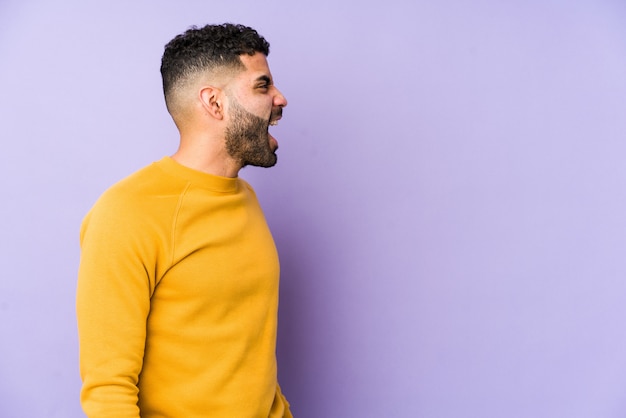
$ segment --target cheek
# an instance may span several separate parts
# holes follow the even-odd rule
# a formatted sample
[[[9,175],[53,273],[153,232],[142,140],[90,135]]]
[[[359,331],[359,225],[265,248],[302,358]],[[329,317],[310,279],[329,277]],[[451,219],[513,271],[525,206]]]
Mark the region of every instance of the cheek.
[[[272,99],[268,97],[267,99],[261,102],[258,102],[255,109],[258,116],[268,120],[271,116],[273,107],[273,103]]]

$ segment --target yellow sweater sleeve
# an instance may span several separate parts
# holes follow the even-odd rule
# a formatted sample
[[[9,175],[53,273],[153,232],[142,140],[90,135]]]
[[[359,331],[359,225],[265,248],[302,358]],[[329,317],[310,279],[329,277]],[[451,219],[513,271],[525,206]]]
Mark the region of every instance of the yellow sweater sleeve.
[[[142,369],[146,332],[146,322],[150,309],[150,297],[155,285],[154,270],[156,255],[145,248],[144,235],[148,232],[141,229],[141,224],[133,213],[129,213],[122,206],[105,199],[85,217],[81,231],[81,259],[77,295],[77,315],[81,350],[80,367],[84,382],[81,394],[82,406],[89,417],[108,418],[139,418],[137,382]]]

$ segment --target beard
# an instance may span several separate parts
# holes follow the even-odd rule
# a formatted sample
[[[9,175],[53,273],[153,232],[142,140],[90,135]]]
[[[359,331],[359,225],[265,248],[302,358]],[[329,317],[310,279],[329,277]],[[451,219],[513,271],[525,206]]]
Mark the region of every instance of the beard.
[[[270,143],[270,136],[268,131],[269,125],[269,118],[266,120],[247,111],[233,98],[231,101],[232,105],[232,121],[226,130],[226,149],[229,155],[239,163],[243,167],[249,165],[261,167],[271,167],[275,165],[277,161],[277,156]]]

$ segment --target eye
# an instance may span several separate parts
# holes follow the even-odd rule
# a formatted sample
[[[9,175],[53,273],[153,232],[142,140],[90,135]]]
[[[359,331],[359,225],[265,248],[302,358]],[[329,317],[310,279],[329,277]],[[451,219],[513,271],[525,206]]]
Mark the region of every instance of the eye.
[[[272,81],[270,77],[264,75],[259,77],[255,80],[256,84],[256,88],[263,91],[264,93],[268,91],[271,87],[272,85]]]

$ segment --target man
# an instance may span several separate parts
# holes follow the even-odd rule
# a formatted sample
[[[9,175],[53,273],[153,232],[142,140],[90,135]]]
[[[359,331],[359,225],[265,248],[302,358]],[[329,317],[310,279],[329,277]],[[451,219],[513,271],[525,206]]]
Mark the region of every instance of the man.
[[[81,230],[81,253],[77,298],[83,409],[90,418],[164,417],[181,418],[293,417],[277,383],[275,348],[277,323],[279,266],[274,242],[252,188],[237,175],[244,165],[270,167],[276,163],[277,142],[267,130],[280,119],[287,100],[275,86],[266,60],[270,46],[255,30],[241,25],[223,24],[190,29],[166,44],[161,67],[166,105],[180,133],[179,150],[128,177],[105,192],[85,218]]]

